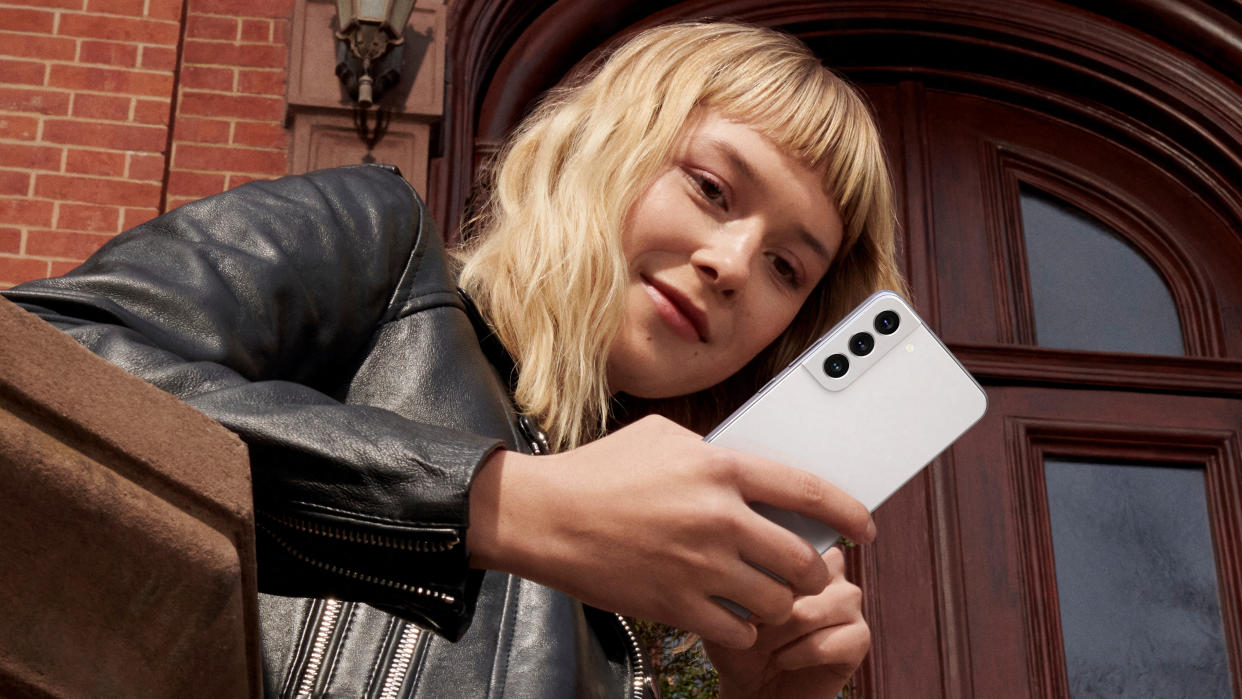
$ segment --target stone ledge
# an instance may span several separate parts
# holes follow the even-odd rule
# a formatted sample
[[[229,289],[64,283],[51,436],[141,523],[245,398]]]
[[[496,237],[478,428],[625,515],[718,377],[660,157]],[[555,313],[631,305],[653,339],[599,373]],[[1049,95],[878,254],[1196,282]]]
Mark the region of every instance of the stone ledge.
[[[0,473],[5,474],[0,494],[0,594],[7,612],[0,614],[0,695],[117,696],[222,697],[261,696],[252,500],[246,448],[236,436],[184,403],[97,357],[58,330],[0,298]]]

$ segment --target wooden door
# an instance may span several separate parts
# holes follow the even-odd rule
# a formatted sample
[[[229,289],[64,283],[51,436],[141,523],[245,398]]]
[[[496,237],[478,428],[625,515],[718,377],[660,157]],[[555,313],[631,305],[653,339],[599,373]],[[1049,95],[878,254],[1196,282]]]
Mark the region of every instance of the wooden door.
[[[877,513],[881,541],[853,555],[877,641],[859,686],[866,697],[1242,696],[1242,271],[1242,241],[1219,210],[1152,155],[1104,134],[1004,101],[903,82],[865,86],[881,119],[904,203],[905,260],[917,306],[987,388],[991,407],[984,420]],[[1030,242],[1040,223],[1028,210],[1044,203],[1098,229],[1117,249],[1082,263],[1060,243],[1040,254],[1069,254],[1061,263],[1039,258]],[[1132,304],[1128,263],[1145,269],[1166,301]],[[1125,478],[1151,476],[1157,504],[1125,504]],[[1206,562],[1208,582],[1190,590],[1188,557]],[[1074,483],[1121,473],[1122,482],[1104,480],[1089,494]],[[1189,494],[1167,506],[1186,515],[1171,519],[1159,504],[1174,491]],[[1112,611],[1100,609],[1099,596],[1132,600]],[[1081,315],[1092,320],[1063,332],[1056,322]],[[1197,663],[1211,665],[1189,684],[1177,684]],[[1130,515],[1125,535],[1112,521],[1118,509]],[[1183,540],[1176,539],[1188,522],[1203,523]],[[1202,635],[1197,645],[1184,643],[1187,633]]]

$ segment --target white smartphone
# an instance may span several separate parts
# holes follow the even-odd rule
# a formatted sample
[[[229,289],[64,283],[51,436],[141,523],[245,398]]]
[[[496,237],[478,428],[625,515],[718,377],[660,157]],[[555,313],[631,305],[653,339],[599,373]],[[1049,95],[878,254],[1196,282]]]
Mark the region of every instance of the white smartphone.
[[[984,415],[987,403],[985,391],[898,294],[884,290],[869,297],[708,435],[705,440],[803,469],[834,483],[873,511]],[[821,552],[836,543],[840,535],[825,524],[782,509],[755,502],[754,509],[808,540]]]

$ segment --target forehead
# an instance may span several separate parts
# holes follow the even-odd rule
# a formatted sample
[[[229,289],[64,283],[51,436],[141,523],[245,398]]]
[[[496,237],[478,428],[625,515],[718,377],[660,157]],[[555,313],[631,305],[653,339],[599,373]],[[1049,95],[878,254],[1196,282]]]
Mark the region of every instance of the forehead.
[[[752,212],[759,211],[783,228],[791,231],[828,262],[833,257],[841,240],[841,220],[835,202],[826,190],[824,169],[808,165],[753,126],[706,111],[686,126],[677,147],[678,157],[684,159],[689,166],[703,168],[724,179],[726,185],[733,189],[737,205]]]

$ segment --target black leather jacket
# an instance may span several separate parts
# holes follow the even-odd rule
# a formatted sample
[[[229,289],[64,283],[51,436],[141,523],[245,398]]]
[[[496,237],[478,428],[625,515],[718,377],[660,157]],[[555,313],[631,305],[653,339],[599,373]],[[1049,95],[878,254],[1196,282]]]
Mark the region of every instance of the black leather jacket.
[[[536,434],[515,416],[509,396],[507,357],[502,350],[485,351],[486,330],[448,272],[440,238],[413,189],[389,167],[357,166],[251,184],[177,209],[118,236],[69,275],[19,285],[3,294],[71,334],[89,349],[189,403],[243,437],[250,449],[255,504],[265,685],[269,696],[558,697],[627,697],[650,691],[633,635],[618,617],[582,605],[556,591],[507,575],[471,570],[465,542],[470,482],[480,463],[496,448],[528,450]]]

